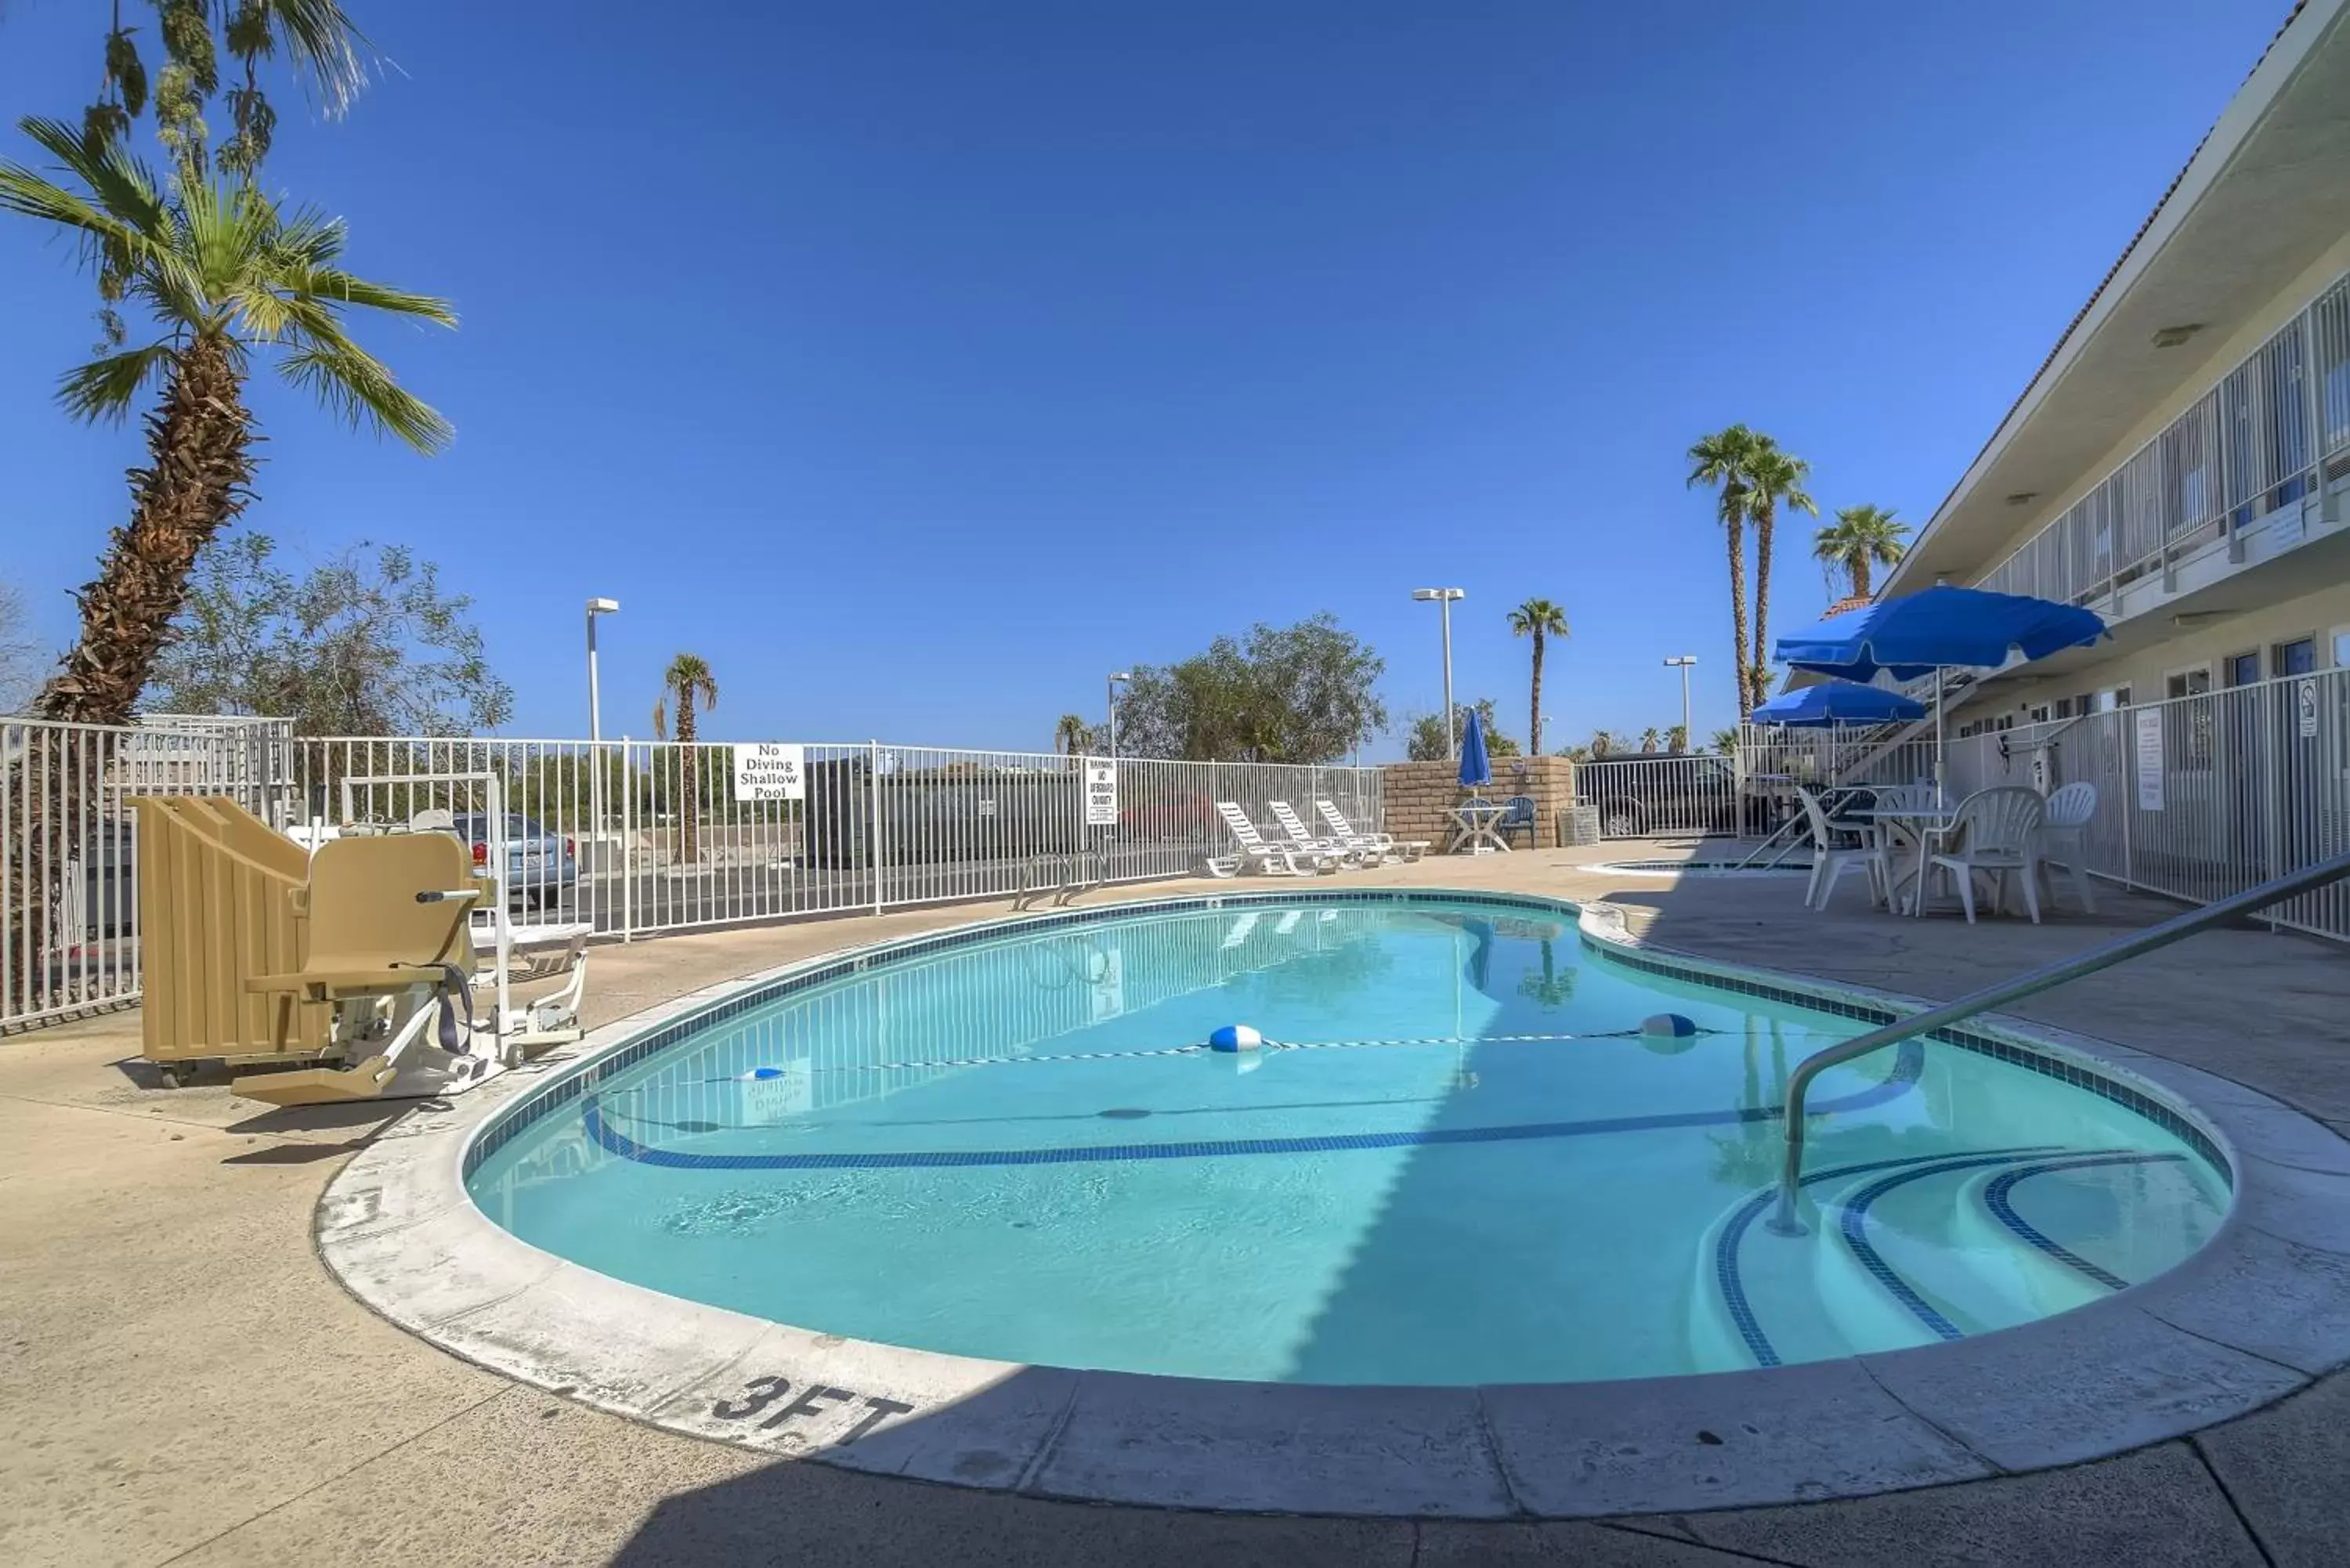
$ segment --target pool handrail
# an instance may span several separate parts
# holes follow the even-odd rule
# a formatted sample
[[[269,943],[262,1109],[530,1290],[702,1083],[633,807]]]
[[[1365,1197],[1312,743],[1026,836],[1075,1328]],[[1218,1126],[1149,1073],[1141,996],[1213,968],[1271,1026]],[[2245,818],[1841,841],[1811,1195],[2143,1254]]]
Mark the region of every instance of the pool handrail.
[[[2033,970],[1815,1052],[1799,1063],[1789,1076],[1783,1116],[1784,1153],[1776,1206],[1766,1228],[1783,1236],[1805,1233],[1797,1213],[1804,1137],[1804,1103],[1809,1084],[1826,1069],[2146,954],[2221,923],[2350,877],[2350,852],[2314,864],[2155,925]]]

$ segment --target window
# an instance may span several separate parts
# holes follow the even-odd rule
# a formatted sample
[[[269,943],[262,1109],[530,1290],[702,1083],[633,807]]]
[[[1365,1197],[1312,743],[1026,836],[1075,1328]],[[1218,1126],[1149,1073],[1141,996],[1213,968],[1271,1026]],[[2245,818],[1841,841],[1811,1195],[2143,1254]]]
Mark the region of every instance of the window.
[[[2350,669],[2350,627],[2341,627],[2334,629],[2331,637],[2332,662],[2334,669]]]
[[[2166,699],[2175,699],[2203,694],[2210,691],[2212,683],[2210,667],[2206,665],[2169,672],[2166,677]]]
[[[2296,676],[2312,673],[2315,670],[2316,647],[2314,637],[2304,637],[2300,639],[2273,645],[2271,650],[2272,674],[2280,677]]]
[[[2261,680],[2260,657],[2257,652],[2248,652],[2228,657],[2221,662],[2225,686],[2232,688],[2252,684]]]
[[[2026,708],[2026,722],[2034,724],[2045,722],[2050,719],[2051,711],[2049,705],[2043,703],[2031,705]]]
[[[2130,706],[2132,699],[2131,688],[2126,685],[2102,691],[2096,694],[2097,711],[2101,712],[2111,711]]]
[[[2054,707],[2053,716],[2058,720],[2070,719],[2074,713],[2074,700],[2069,698],[2057,700]]]

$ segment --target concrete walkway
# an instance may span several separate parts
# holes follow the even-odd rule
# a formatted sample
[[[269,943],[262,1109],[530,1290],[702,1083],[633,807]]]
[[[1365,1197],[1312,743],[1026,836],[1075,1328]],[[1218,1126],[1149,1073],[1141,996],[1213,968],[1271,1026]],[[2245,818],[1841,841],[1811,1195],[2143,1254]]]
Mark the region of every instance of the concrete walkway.
[[[386,1119],[368,1109],[256,1112],[215,1084],[163,1092],[137,1060],[137,1014],[119,1014],[0,1042],[0,1563],[17,1564],[917,1563],[1347,1564],[1351,1568],[1483,1563],[2339,1563],[2350,1532],[2350,1375],[2230,1425],[2093,1465],[1842,1503],[1539,1527],[1216,1516],[1069,1505],[940,1488],[785,1461],[639,1428],[469,1367],[382,1322],[343,1294],[312,1254],[311,1210],[322,1184]],[[2098,919],[2060,915],[2045,927],[1873,916],[1851,882],[1827,916],[1802,912],[1799,882],[1612,875],[1586,868],[1590,852],[1558,851],[1428,863],[1348,879],[1531,890],[1618,903],[1649,940],[1705,954],[1943,998],[2173,910],[2154,900],[2110,895]],[[2350,953],[2296,937],[2225,930],[2036,1001],[2025,1015],[2187,1061],[2262,1088],[2350,1133]],[[993,905],[682,938],[596,950],[589,1022],[822,950],[996,914]],[[2309,1252],[2309,1269],[2350,1272],[2350,1258]]]

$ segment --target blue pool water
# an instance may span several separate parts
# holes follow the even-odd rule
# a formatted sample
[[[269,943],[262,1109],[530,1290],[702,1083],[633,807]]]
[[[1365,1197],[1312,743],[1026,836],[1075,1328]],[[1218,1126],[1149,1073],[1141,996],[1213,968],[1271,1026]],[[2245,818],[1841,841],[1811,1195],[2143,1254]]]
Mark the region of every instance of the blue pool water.
[[[1583,950],[1569,913],[1548,906],[1299,899],[1285,904],[1118,916],[945,948],[797,990],[695,1033],[561,1106],[500,1146],[469,1179],[483,1210],[530,1243],[637,1284],[823,1332],[1001,1360],[1241,1379],[1430,1385],[1601,1379],[1768,1366],[1953,1338],[2066,1310],[2163,1271],[2210,1235],[2229,1201],[2221,1172],[2183,1137],[2108,1095],[1960,1044],[1915,1044],[1829,1072],[1813,1089],[1805,1237],[1779,1237],[1762,1223],[1787,1069],[1864,1023],[1644,972]],[[1213,1029],[1249,1023],[1274,1045],[1240,1057],[1201,1049]],[[1669,1010],[1698,1023],[1695,1039],[1641,1037],[1641,1020]]]

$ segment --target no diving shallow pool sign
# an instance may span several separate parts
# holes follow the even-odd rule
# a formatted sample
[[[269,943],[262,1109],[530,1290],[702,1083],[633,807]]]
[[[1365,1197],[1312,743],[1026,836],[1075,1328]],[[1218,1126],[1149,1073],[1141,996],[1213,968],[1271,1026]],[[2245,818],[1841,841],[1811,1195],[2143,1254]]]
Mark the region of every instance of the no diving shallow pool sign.
[[[2314,678],[2306,678],[2299,680],[2296,689],[2297,727],[2299,738],[2311,739],[2317,735],[2319,728],[2319,707],[2317,683]]]
[[[738,802],[804,800],[806,784],[804,745],[779,743],[752,743],[733,746],[733,798]]]
[[[1084,761],[1085,825],[1088,827],[1115,827],[1118,815],[1117,763],[1111,759],[1087,757]]]

